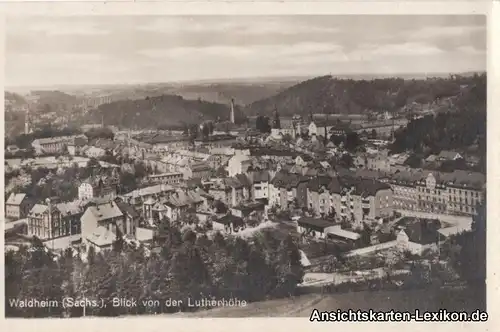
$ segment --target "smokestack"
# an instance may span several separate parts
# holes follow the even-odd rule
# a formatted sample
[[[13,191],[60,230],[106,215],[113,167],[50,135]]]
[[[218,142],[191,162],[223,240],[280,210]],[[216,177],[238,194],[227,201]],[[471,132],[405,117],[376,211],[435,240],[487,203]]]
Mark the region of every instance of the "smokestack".
[[[235,99],[231,98],[231,102],[230,105],[231,109],[230,118],[231,123],[235,123],[234,105],[234,100]]]

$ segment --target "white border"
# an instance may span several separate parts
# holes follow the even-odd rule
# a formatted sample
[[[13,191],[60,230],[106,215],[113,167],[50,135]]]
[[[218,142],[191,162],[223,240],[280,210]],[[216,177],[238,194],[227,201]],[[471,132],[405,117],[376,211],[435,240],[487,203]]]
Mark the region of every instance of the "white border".
[[[279,2],[172,2],[168,3],[150,2],[112,2],[104,3],[60,2],[0,3],[0,12],[4,15],[192,15],[258,15],[357,14],[377,15],[392,14],[483,14],[488,15],[488,170],[487,176],[488,190],[488,304],[489,322],[485,324],[417,323],[401,325],[397,323],[370,324],[366,323],[351,324],[331,323],[310,323],[307,318],[257,318],[235,319],[226,318],[214,319],[207,318],[203,319],[171,318],[167,316],[138,318],[78,319],[60,320],[55,319],[21,320],[8,319],[2,321],[2,330],[11,331],[35,329],[39,331],[59,331],[78,330],[89,332],[114,329],[163,331],[167,329],[177,331],[254,331],[265,330],[282,331],[323,330],[342,329],[342,331],[363,331],[370,330],[399,331],[403,328],[407,331],[426,331],[430,329],[444,331],[494,331],[498,329],[499,305],[500,294],[499,281],[500,242],[497,238],[500,233],[500,224],[496,222],[499,211],[500,196],[497,187],[499,180],[500,153],[495,144],[500,141],[499,117],[500,105],[494,96],[499,94],[498,86],[499,68],[493,59],[500,59],[499,45],[500,41],[500,4],[486,1],[457,2],[453,1],[439,2],[399,2],[393,1],[385,2],[363,1],[345,2],[294,2]],[[3,253],[0,257],[0,272],[4,270]],[[4,33],[1,37],[2,56],[4,53]],[[4,68],[2,65],[0,80],[3,87]],[[0,286],[0,297],[4,296],[4,288]],[[0,301],[0,309],[3,313],[4,301]],[[3,251],[3,237],[0,237],[1,250]],[[0,202],[4,202],[2,190]],[[496,15],[497,20],[492,19]]]

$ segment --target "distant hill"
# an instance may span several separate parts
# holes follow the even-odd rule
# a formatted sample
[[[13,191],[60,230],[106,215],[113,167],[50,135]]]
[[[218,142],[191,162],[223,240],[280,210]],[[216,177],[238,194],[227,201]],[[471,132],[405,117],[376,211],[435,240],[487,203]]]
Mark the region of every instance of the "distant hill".
[[[84,116],[84,122],[89,123],[99,123],[103,120],[105,125],[114,125],[129,128],[147,128],[170,127],[180,127],[184,124],[195,124],[200,123],[205,120],[229,120],[230,114],[230,109],[228,105],[197,100],[186,100],[180,96],[170,95],[164,95],[155,97],[149,97],[139,100],[122,100],[99,106],[97,109],[91,111]],[[239,108],[235,108],[236,120],[242,120],[242,114]]]
[[[392,111],[414,102],[422,104],[430,103],[440,98],[458,96],[463,90],[464,86],[471,84],[475,76],[454,75],[446,78],[441,77],[422,79],[382,78],[367,80],[341,79],[330,76],[323,76],[304,81],[281,92],[274,96],[257,101],[247,106],[244,111],[248,115],[269,114],[276,108],[284,115],[319,113],[357,114],[369,111]]]
[[[170,84],[153,84],[133,86],[126,86],[110,88],[103,88],[101,91],[107,94],[114,100],[128,100],[144,99],[147,97],[157,97],[163,95],[177,95],[189,100],[196,100],[200,99],[210,102],[228,104],[232,97],[238,105],[246,105],[261,99],[270,97],[299,82],[299,80],[282,82],[260,82],[238,83],[202,83]]]
[[[8,92],[10,91],[5,91],[4,96],[4,102],[16,106],[22,106],[27,104],[27,101],[20,95],[16,93]]]
[[[31,91],[31,96],[37,97],[37,102],[41,111],[47,111],[67,110],[80,103],[81,99],[76,96],[65,93],[61,91],[56,90],[52,91],[38,90]]]

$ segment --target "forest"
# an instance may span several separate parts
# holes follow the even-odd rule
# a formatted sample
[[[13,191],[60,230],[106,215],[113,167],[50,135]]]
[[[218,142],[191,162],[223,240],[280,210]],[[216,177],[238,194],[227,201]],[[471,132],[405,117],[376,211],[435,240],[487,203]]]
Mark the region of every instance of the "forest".
[[[392,153],[399,153],[405,151],[410,151],[424,158],[431,154],[439,154],[440,151],[447,150],[457,151],[462,153],[480,156],[481,171],[485,172],[486,164],[486,139],[487,133],[486,90],[486,76],[481,76],[476,78],[474,85],[466,93],[459,95],[455,101],[454,112],[450,111],[432,114],[410,121],[406,127],[395,131],[395,140],[391,147]]]
[[[103,122],[106,125],[113,125],[128,128],[148,128],[152,129],[163,128],[177,128],[187,124],[198,124],[207,121],[229,121],[230,113],[229,105],[204,101],[200,99],[196,100],[188,100],[176,95],[162,95],[138,100],[121,100],[99,106],[97,109],[91,111],[83,117],[82,123],[99,123]],[[235,107],[235,118],[237,122],[242,122],[244,117],[239,107]]]
[[[468,88],[482,82],[486,83],[486,74],[470,76],[452,75],[446,78],[435,78],[406,80],[401,78],[390,78],[366,80],[341,79],[330,76],[317,77],[300,83],[291,87],[272,97],[257,101],[245,107],[245,113],[249,116],[258,114],[270,116],[276,107],[281,114],[289,116],[297,114],[307,116],[312,113],[351,114],[363,114],[368,111],[383,112],[387,111],[391,112],[396,111],[414,103],[421,104],[428,104],[444,98],[469,95]]]
[[[6,317],[68,317],[83,316],[83,308],[63,308],[15,307],[15,300],[32,299],[54,300],[61,304],[62,298],[82,299],[103,301],[107,305],[102,308],[86,308],[85,316],[108,316],[168,313],[197,310],[188,306],[173,307],[164,305],[166,300],[182,300],[185,305],[188,299],[194,300],[209,298],[219,300],[235,299],[248,302],[293,295],[297,284],[301,282],[304,274],[297,245],[290,235],[281,242],[266,233],[258,234],[248,242],[238,237],[226,237],[216,232],[211,240],[206,234],[197,234],[189,229],[182,231],[179,225],[165,219],[160,221],[153,240],[158,249],[147,254],[144,248],[132,249],[118,235],[111,250],[97,253],[90,248],[85,258],[69,249],[57,257],[45,250],[42,243],[35,238],[31,247],[5,253]],[[137,307],[113,307],[111,300],[116,297],[134,299],[139,303]],[[159,306],[144,305],[143,301],[158,300]]]

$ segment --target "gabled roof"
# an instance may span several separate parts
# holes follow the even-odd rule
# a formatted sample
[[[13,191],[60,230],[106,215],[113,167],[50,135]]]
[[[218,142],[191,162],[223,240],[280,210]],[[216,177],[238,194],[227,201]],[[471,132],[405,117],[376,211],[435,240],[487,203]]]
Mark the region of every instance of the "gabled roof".
[[[239,226],[244,225],[244,222],[242,218],[229,214],[226,215],[216,220],[216,222],[221,224],[226,225],[232,224],[234,226]]]
[[[451,160],[455,159],[457,155],[461,156],[460,155],[458,152],[450,151],[442,150],[438,156],[438,158],[443,159]]]
[[[123,216],[123,215],[122,211],[118,208],[118,205],[114,202],[109,202],[109,203],[97,205],[95,206],[89,206],[86,211],[85,214],[89,213],[98,221],[107,220],[109,219]]]
[[[120,210],[123,214],[127,214],[131,216],[132,218],[136,218],[139,217],[139,214],[131,205],[121,201],[117,201],[116,204]]]
[[[96,245],[100,247],[103,247],[111,245],[116,239],[116,235],[104,227],[100,226],[95,229],[93,233],[87,236],[87,240]]]
[[[322,219],[307,217],[303,217],[298,220],[298,224],[302,226],[312,226],[316,227],[323,228],[323,229],[329,227],[337,225],[334,222]]]
[[[25,198],[26,198],[26,194],[24,193],[12,193],[9,197],[6,203],[6,204],[11,205],[20,205]]]
[[[83,209],[82,202],[78,200],[74,200],[76,201],[60,203],[56,205],[62,216],[75,215],[82,213],[83,213]]]
[[[270,180],[270,176],[268,171],[264,170],[260,170],[262,171],[254,171],[249,173],[248,176],[249,177],[251,182],[254,183],[267,182]]]

